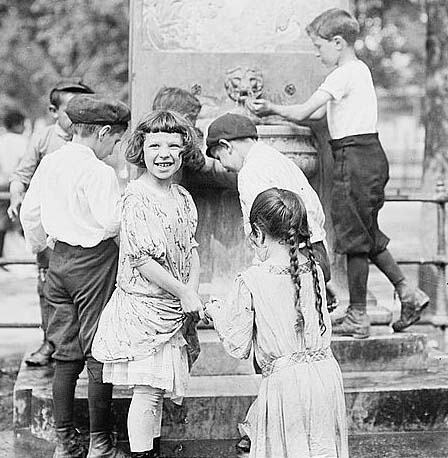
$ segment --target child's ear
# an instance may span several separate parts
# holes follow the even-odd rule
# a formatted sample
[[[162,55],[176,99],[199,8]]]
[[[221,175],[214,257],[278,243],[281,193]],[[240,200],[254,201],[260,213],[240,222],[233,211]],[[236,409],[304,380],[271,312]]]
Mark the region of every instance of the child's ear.
[[[101,140],[103,140],[106,135],[109,134],[110,130],[111,130],[111,126],[109,125],[105,125],[99,130],[98,134],[98,138]]]
[[[48,107],[49,112],[54,119],[57,119],[58,117],[57,110],[58,110],[56,106],[52,104],[51,103]]]
[[[337,35],[333,37],[333,41],[338,49],[340,50],[346,43],[345,39],[341,36],[339,35]]]
[[[218,142],[218,144],[224,148],[230,153],[231,149],[232,149],[231,145],[228,141],[224,139],[220,139]]]

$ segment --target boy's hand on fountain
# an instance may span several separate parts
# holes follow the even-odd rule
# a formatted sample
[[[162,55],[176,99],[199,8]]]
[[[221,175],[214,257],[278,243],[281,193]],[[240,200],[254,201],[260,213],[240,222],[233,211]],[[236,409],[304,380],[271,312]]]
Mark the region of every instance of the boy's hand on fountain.
[[[270,101],[263,99],[253,99],[246,101],[246,105],[250,111],[258,116],[265,116],[275,114],[274,105]]]
[[[198,312],[202,310],[202,303],[200,297],[196,291],[192,287],[187,285],[183,291],[182,295],[180,297],[181,304],[182,308],[185,313]]]

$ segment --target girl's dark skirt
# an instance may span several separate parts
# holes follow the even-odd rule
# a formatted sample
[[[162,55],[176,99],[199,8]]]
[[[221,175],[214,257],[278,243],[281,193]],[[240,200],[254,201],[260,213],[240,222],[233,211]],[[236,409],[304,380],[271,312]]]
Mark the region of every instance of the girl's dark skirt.
[[[384,189],[389,177],[389,168],[387,159],[378,138],[378,133],[348,136],[344,138],[330,141],[335,162],[333,172],[332,207],[331,212],[336,238],[335,251],[342,254],[366,254],[373,256],[385,250],[390,239],[378,228],[378,213],[384,203]]]

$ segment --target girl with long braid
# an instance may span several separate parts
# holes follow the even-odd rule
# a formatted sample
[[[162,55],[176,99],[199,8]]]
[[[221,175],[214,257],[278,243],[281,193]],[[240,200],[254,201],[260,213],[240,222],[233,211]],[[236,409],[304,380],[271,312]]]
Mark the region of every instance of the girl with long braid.
[[[256,360],[262,370],[262,378],[257,399],[250,408],[245,421],[239,427],[251,440],[250,458],[348,458],[346,414],[341,371],[330,350],[331,324],[326,304],[324,276],[314,256],[304,203],[296,193],[272,187],[257,196],[250,210],[251,242],[259,262],[238,276],[227,301],[212,301],[204,306],[204,315],[212,320],[227,352],[237,358],[248,358],[253,345]]]

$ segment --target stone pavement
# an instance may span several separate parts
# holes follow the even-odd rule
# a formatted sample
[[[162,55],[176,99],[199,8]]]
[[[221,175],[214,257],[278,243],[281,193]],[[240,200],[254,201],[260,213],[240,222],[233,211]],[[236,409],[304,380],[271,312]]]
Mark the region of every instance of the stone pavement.
[[[448,435],[443,432],[409,432],[407,433],[390,433],[349,436],[349,442],[350,458],[448,458]],[[48,458],[52,457],[53,447],[48,442],[37,439],[21,438],[17,440],[12,432],[1,432],[0,437],[0,458]],[[236,455],[233,441],[221,445],[219,450],[204,441],[193,441],[189,444],[185,444],[185,448],[190,452],[187,456],[198,458],[248,458],[248,455]],[[162,443],[162,454],[164,458],[176,458],[177,454],[175,449],[168,443]]]

